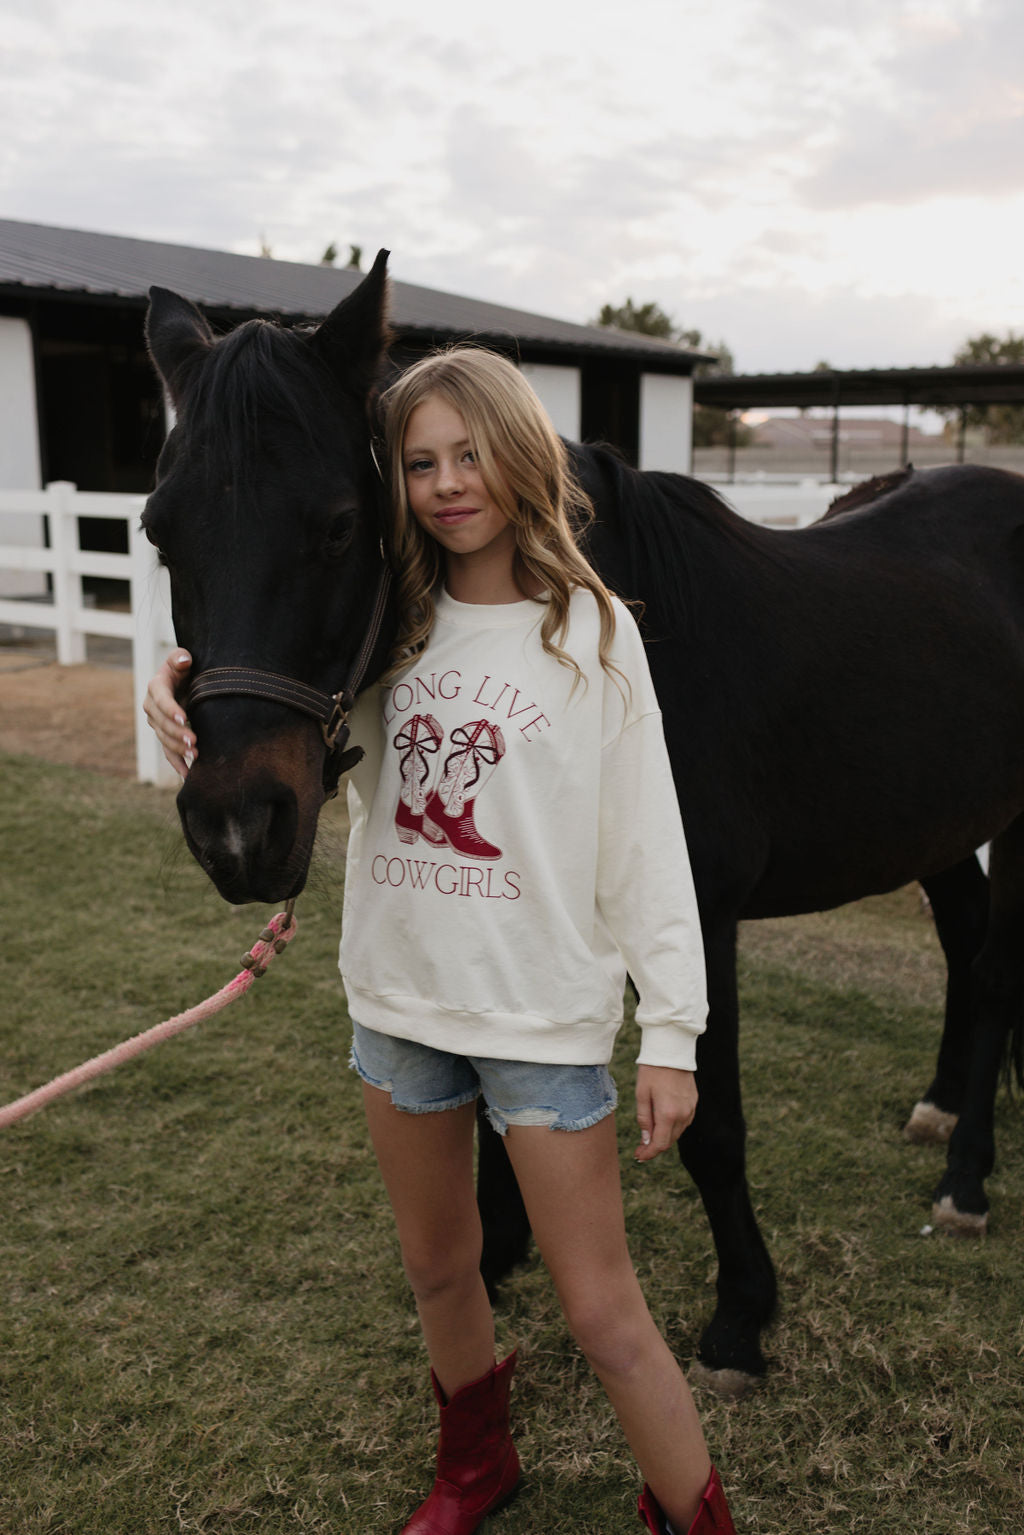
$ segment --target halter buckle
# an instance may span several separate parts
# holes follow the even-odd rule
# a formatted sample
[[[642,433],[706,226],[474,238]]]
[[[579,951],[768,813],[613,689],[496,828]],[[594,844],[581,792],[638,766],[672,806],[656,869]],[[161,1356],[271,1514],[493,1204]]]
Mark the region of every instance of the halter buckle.
[[[354,702],[347,688],[342,691],[332,696],[333,707],[329,717],[325,722],[321,722],[321,732],[328,751],[334,751],[342,731],[347,732],[349,713]]]

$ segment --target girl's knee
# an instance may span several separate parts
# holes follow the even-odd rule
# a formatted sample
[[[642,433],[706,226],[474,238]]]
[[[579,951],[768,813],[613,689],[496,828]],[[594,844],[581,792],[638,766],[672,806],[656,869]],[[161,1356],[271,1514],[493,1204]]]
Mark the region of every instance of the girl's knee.
[[[403,1266],[407,1279],[418,1302],[427,1303],[442,1296],[472,1290],[480,1281],[480,1246],[476,1243],[472,1250],[458,1250],[446,1245],[426,1248],[403,1249],[402,1256]]]
[[[622,1375],[631,1373],[648,1352],[654,1325],[641,1295],[627,1297],[592,1292],[586,1295],[563,1297],[563,1308],[569,1330],[591,1365],[601,1375]]]

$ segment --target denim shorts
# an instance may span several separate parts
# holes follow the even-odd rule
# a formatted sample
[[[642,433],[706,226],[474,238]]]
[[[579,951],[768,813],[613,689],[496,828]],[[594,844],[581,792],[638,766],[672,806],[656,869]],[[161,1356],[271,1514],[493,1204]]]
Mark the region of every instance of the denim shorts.
[[[408,1113],[431,1113],[459,1107],[483,1095],[487,1116],[496,1131],[504,1136],[509,1125],[544,1126],[554,1130],[576,1131],[589,1128],[614,1111],[617,1101],[616,1087],[605,1065],[533,1064],[487,1057],[456,1055],[409,1040],[388,1036],[353,1023],[354,1036],[349,1064],[367,1084],[389,1092],[395,1108]]]

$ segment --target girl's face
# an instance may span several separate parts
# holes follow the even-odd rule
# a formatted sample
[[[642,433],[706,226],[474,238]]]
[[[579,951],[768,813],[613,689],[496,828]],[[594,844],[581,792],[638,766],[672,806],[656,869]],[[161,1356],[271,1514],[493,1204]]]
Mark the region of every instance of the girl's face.
[[[462,414],[438,395],[429,395],[412,411],[407,424],[402,456],[406,492],[411,512],[421,527],[445,549],[450,571],[453,563],[467,570],[485,563],[492,568],[505,562],[511,572],[515,550],[515,533],[510,522],[491,497],[480,474]]]

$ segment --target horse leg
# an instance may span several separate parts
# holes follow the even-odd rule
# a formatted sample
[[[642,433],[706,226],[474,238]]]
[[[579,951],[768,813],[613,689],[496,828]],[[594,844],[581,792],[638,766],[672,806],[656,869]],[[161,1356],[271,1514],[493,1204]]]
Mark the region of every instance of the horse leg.
[[[989,885],[976,855],[922,882],[932,907],[936,930],[948,966],[944,1025],[934,1080],[915,1106],[903,1133],[909,1141],[947,1143],[960,1111],[970,1058],[972,1017],[971,1010],[972,967],[984,942],[989,916]]]
[[[698,1045],[698,1109],[694,1120],[679,1142],[680,1158],[696,1184],[707,1214],[718,1259],[717,1306],[702,1335],[692,1376],[724,1397],[738,1398],[760,1382],[767,1370],[759,1335],[774,1313],[778,1296],[774,1269],[751,1206],[745,1168],[746,1129],[741,1106],[738,1043],[739,1026],[736,969],[736,925],[732,922],[711,937],[705,929],[710,1011],[708,1026]]]
[[[963,1234],[984,1234],[989,1208],[984,1182],[995,1162],[994,1107],[1000,1072],[1006,1060],[1006,1045],[1010,1036],[1020,1077],[1021,1041],[1024,1024],[1024,815],[993,840],[990,859],[990,912],[987,936],[973,967],[972,1006],[974,1021],[972,1049],[960,1116],[949,1142],[946,1172],[934,1195],[935,1222]]]
[[[490,1124],[480,1098],[477,1113],[478,1147],[477,1198],[483,1229],[483,1247],[480,1268],[489,1294],[493,1300],[500,1282],[528,1256],[530,1227],[518,1185],[502,1137]]]

